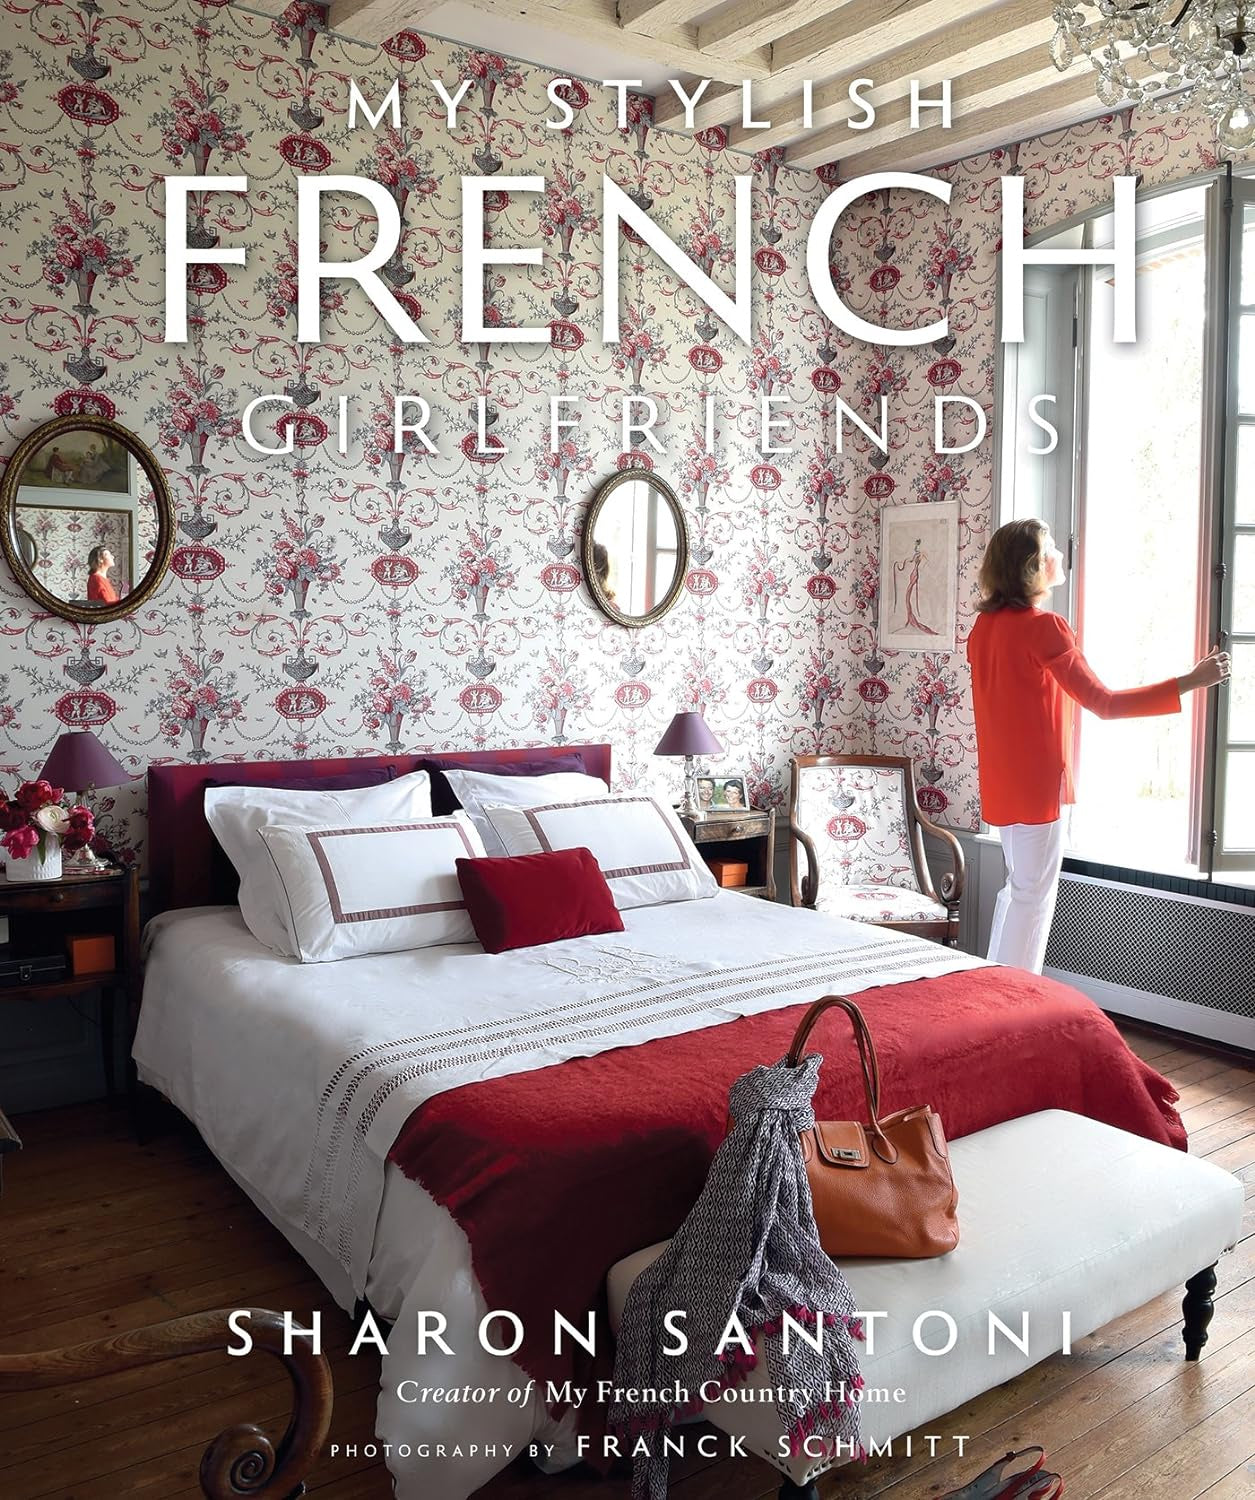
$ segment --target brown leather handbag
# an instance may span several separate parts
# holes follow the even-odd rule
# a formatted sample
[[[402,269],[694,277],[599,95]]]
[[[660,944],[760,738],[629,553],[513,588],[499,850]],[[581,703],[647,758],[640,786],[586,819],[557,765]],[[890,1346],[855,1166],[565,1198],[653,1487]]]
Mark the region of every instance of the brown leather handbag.
[[[800,1138],[821,1245],[835,1259],[854,1257],[924,1258],[946,1254],[958,1244],[957,1195],[940,1118],[925,1104],[880,1117],[880,1076],[874,1045],[863,1015],[854,1003],[841,996],[827,996],[813,1003],[800,1023],[786,1061],[798,1067],[812,1028],[826,1009],[839,1008],[849,1016],[858,1048],[869,1121],[818,1122]]]

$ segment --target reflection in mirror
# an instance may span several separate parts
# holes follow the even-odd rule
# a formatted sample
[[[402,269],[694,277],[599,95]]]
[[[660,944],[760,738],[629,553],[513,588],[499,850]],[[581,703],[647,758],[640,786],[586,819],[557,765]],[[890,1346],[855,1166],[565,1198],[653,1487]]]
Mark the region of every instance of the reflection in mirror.
[[[19,554],[22,561],[27,568],[33,570],[38,563],[39,553],[38,545],[31,533],[24,528],[19,521],[16,527],[16,538]]]
[[[678,599],[687,565],[687,533],[682,508],[668,485],[645,470],[629,470],[614,476],[602,485],[590,508],[584,531],[584,569],[590,592],[603,611],[622,625],[639,626],[661,617]]]
[[[1,493],[4,505],[3,547],[21,586],[43,606],[70,619],[115,618],[133,608],[152,592],[164,572],[173,538],[173,512],[163,473],[146,447],[120,425],[100,418],[66,417],[45,424],[22,443],[5,470]]]
[[[131,592],[134,575],[133,549],[134,529],[132,513],[120,508],[19,504],[16,511],[19,536],[23,530],[34,539],[39,554],[30,567],[41,584],[59,598],[81,605],[99,605],[116,602]]]

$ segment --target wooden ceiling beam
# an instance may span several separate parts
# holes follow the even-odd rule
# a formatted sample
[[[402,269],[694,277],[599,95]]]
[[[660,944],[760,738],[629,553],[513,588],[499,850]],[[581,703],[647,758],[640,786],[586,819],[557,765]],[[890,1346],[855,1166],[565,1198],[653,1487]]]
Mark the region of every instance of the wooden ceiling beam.
[[[772,81],[827,77],[859,60],[869,61],[938,32],[948,32],[976,13],[989,25],[998,7],[997,0],[926,0],[903,0],[887,5],[884,0],[849,0],[827,15],[772,43]]]
[[[703,12],[711,10],[718,0],[618,0],[618,23],[624,31],[636,35],[659,35],[693,20]]]
[[[328,15],[328,29],[357,40],[381,42],[403,30],[417,27],[432,13],[440,9],[448,0],[332,0]],[[285,7],[276,4],[274,13],[281,13]]]
[[[1071,126],[1112,111],[1096,98],[1093,71],[1087,69],[1029,96],[1020,97],[970,115],[948,131],[937,127],[912,133],[869,150],[857,152],[842,159],[843,180],[881,170],[919,171],[951,163],[996,147],[1001,147]]]
[[[768,44],[830,13],[846,0],[738,0],[731,9],[725,10],[698,28],[698,43],[702,51],[714,57],[732,57],[752,48]]]
[[[462,0],[466,4],[499,18],[510,16],[562,33],[566,37],[615,48],[641,58],[673,66],[677,77],[689,73],[739,85],[742,80],[767,78],[771,70],[770,48],[763,46],[727,60],[708,57],[698,49],[696,25],[672,25],[648,34],[621,28],[615,0],[566,0],[561,4],[551,4],[544,0]],[[668,1],[667,16],[672,21],[688,0]],[[385,34],[363,40],[382,40]]]
[[[828,16],[828,48],[804,70],[780,69],[782,43],[773,44],[773,73],[752,86],[753,117],[773,121],[769,130],[746,131],[741,123],[742,92],[736,81],[710,85],[696,107],[694,129],[718,125],[730,126],[730,142],[739,149],[756,151],[798,140],[807,133],[801,117],[801,85],[804,78],[815,80],[812,129],[838,123],[855,112],[847,93],[853,79],[870,76],[878,80],[874,104],[905,96],[911,76],[927,85],[985,63],[1038,42],[1045,48],[1056,27],[1040,0],[1003,0],[972,10],[970,2],[956,6],[954,0],[911,0],[887,24],[883,0],[853,0]],[[662,89],[655,99],[655,125],[664,129],[685,129],[684,108],[672,89]],[[706,73],[698,69],[685,82],[689,92]],[[956,9],[964,11],[961,21],[946,23]],[[833,26],[841,27],[838,39],[833,41]],[[959,54],[973,53],[970,63]]]
[[[767,130],[745,130],[739,121],[730,127],[729,144],[739,149],[757,151],[794,142],[803,143],[810,133],[839,125],[860,112],[849,98],[850,85],[860,76],[876,79],[876,87],[864,94],[876,108],[908,96],[911,79],[918,79],[922,89],[929,89],[946,79],[954,79],[1039,45],[1043,60],[1056,25],[1039,0],[1011,0],[994,15],[978,14],[953,27],[892,51],[879,60],[852,59],[840,77],[814,87],[810,130],[803,123],[798,90],[789,90],[790,109],[755,108],[758,117],[772,120]],[[732,101],[734,121],[740,113],[739,96]],[[755,98],[770,85],[760,85],[754,92]],[[706,123],[725,123],[712,117]]]
[[[737,121],[737,132],[743,109],[743,91],[739,84],[710,82],[695,107],[693,129],[698,130]],[[770,119],[777,113],[783,118],[791,119],[798,110],[800,97],[797,85],[790,82],[774,83],[770,77],[752,84],[751,105],[754,119]],[[686,131],[684,107],[673,89],[666,87],[655,96],[655,128]],[[690,97],[701,80],[681,76],[681,83]],[[747,139],[739,143],[739,149],[754,151],[765,148]],[[769,133],[750,131],[741,133],[755,137]]]
[[[1040,48],[1035,47],[964,75],[954,75],[951,93],[951,134],[957,134],[966,119],[1001,104],[1020,100],[1024,118],[1028,118],[1033,96],[1059,82],[1061,76]],[[925,111],[921,116],[922,130],[911,130],[909,97],[900,97],[876,108],[876,121],[867,130],[853,130],[843,123],[804,137],[787,153],[790,166],[813,168],[856,155],[863,155],[881,145],[905,141],[913,134],[922,134],[940,120],[937,111]],[[1087,75],[1092,87],[1092,74]]]
[[[721,124],[736,117],[740,110],[741,90],[732,83],[710,82],[695,108],[693,129],[703,129],[711,125]],[[671,87],[664,87],[655,97],[654,125],[660,129],[685,129],[684,106]],[[680,75],[679,80],[690,95],[701,81],[701,77]]]

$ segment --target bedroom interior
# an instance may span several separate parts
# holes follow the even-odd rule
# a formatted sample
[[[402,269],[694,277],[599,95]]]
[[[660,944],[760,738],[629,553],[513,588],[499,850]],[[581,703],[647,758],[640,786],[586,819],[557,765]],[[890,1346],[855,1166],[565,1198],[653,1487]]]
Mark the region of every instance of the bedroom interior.
[[[0,1494],[13,1497],[327,1495],[328,1500],[729,1496],[734,1500],[1238,1498],[1255,1492],[1255,500],[1255,366],[1255,113],[1247,113],[1245,4],[922,0],[889,12],[860,0],[180,0],[8,8],[0,22],[0,860]],[[570,1392],[620,1371],[609,1331],[639,1353],[642,1304],[681,1276],[717,1173],[749,1135],[728,1090],[791,1053],[809,1004],[829,994],[858,1001],[815,1028],[810,1097],[780,1116],[815,1205],[856,1202],[920,1169],[881,1243],[817,1240],[874,1335],[852,1337],[867,1386],[906,1394],[857,1412],[866,1465],[801,1436],[845,1432],[835,1405],[767,1400],[779,1326],[759,1317],[746,1366],[718,1392],[632,1416],[694,1441],[644,1481]],[[1037,516],[1035,612],[1058,611],[1104,683],[1158,683],[1160,718],[1071,715],[1060,669],[1035,667],[1061,720],[1061,871],[1043,959],[992,962],[1014,883],[1004,816],[991,826],[990,743],[968,657],[994,533]],[[1005,342],[1008,203],[1023,193],[1023,340]],[[171,178],[235,178],[187,194],[185,265],[168,280]],[[930,1186],[959,1238],[909,1243]],[[1113,341],[1127,252],[1136,282],[1137,343]],[[818,249],[811,227],[830,194],[868,178]],[[231,1359],[229,1309],[251,1309],[257,1354]],[[364,256],[395,225],[366,287],[332,265]],[[297,191],[334,175],[341,187],[298,224]],[[519,1399],[413,1400],[433,1388],[521,1391]],[[617,265],[619,339],[603,336],[608,263]],[[477,178],[486,260],[463,241]],[[977,1481],[1012,1452],[1041,1472]],[[283,1349],[282,1312],[323,1337]],[[1028,719],[1010,728],[1012,758],[1037,755]],[[1132,238],[1115,205],[1127,177],[1139,202]],[[296,326],[312,296],[321,337]]]

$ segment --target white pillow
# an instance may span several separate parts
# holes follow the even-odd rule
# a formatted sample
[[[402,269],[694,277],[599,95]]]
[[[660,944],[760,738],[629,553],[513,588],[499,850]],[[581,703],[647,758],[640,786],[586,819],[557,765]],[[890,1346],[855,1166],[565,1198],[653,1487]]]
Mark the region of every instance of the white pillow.
[[[284,898],[258,833],[262,828],[272,826],[299,828],[414,822],[431,817],[430,780],[426,771],[418,771],[376,786],[331,792],[301,791],[264,787],[208,787],[204,794],[205,818],[240,877],[239,906],[245,923],[259,942],[281,953],[293,952],[287,933]]]
[[[457,876],[456,859],[483,856],[483,847],[470,821],[456,812],[452,817],[407,824],[318,828],[263,827],[259,832],[285,896],[292,954],[307,963],[477,940]]]
[[[644,795],[625,795],[523,808],[490,806],[486,813],[509,855],[583,847],[589,848],[600,867],[619,909],[710,897],[716,894],[718,885],[681,824],[669,808]]]
[[[607,796],[607,783],[598,777],[576,772],[562,772],[533,776],[502,775],[461,769],[448,769],[444,773],[455,796],[474,824],[490,856],[499,857],[507,852],[487,815],[487,808],[491,806],[526,808],[555,803],[580,801]]]

